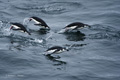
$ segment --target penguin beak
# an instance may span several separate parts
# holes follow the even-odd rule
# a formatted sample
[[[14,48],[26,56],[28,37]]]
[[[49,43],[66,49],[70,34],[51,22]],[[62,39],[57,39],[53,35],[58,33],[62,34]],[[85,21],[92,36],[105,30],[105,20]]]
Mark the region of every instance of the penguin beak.
[[[91,28],[91,26],[87,24],[86,23],[86,27]]]
[[[10,31],[13,27],[12,25],[10,28]]]
[[[29,21],[33,20],[31,19],[30,17]]]
[[[69,49],[67,48],[64,49],[67,51],[69,51]]]

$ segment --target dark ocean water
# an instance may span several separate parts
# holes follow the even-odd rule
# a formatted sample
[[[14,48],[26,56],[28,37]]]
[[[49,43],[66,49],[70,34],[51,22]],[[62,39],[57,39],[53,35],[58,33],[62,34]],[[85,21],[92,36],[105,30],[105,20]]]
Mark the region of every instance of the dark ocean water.
[[[0,80],[120,80],[120,0],[63,0],[43,0],[45,1],[39,0],[0,0],[0,21],[3,21],[0,26]],[[23,20],[32,16],[37,16],[43,19],[51,28],[50,33],[45,34],[38,31],[39,27],[34,26],[31,22],[26,27],[31,30],[32,35],[30,36],[26,34],[19,32],[10,31],[9,29],[10,25],[9,22],[18,22],[23,23]],[[84,36],[79,33],[59,34],[55,33],[64,27],[68,24],[74,22],[82,22],[91,25],[91,28],[85,28],[81,30],[81,34],[82,33],[86,35]],[[45,56],[42,54],[45,50],[54,45],[59,45],[64,47],[68,47],[72,45],[71,49],[67,52],[62,53],[57,55]],[[60,57],[57,60],[58,55]],[[40,41],[43,40],[43,42]]]

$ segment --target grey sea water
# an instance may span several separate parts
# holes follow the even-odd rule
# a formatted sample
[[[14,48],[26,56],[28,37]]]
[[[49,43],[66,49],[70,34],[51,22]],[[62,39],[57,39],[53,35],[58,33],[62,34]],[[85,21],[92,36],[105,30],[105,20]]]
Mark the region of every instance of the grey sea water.
[[[0,23],[0,80],[120,80],[120,0],[58,0],[4,0],[0,0],[0,21],[4,21]],[[36,16],[42,18],[52,29],[47,33],[40,32],[38,26],[34,26],[32,22],[26,25],[30,31],[32,35],[30,36],[26,34],[19,32],[12,31],[9,30],[10,26],[9,22],[16,22],[23,23],[23,20],[28,18],[32,16]],[[58,34],[57,32],[64,27],[73,22],[82,22],[91,25],[91,28],[85,28],[80,30],[80,32],[64,34]],[[70,50],[57,55],[45,56],[42,54],[45,50],[54,45],[58,45],[60,46],[67,47],[71,46]]]

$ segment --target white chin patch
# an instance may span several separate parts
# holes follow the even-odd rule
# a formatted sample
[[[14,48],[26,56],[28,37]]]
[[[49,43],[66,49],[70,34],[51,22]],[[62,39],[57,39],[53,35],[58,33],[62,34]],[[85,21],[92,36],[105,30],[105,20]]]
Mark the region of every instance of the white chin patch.
[[[67,29],[74,29],[78,26],[72,26]]]
[[[56,49],[47,51],[48,53],[52,53],[56,51]]]
[[[19,29],[19,27],[15,25],[11,25],[16,29]]]

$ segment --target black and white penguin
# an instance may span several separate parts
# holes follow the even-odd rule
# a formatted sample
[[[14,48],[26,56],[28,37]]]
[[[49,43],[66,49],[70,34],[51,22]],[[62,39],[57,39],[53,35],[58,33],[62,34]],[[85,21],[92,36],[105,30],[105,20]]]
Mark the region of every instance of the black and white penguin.
[[[60,46],[54,46],[50,48],[49,48],[45,51],[45,55],[52,54],[56,54],[66,51],[67,51],[69,50],[65,48]]]
[[[81,29],[85,27],[92,27],[90,25],[79,22],[76,22],[72,23],[63,28],[60,32],[65,32],[70,31],[77,30]]]
[[[31,17],[30,16],[29,21],[34,21],[36,24],[33,25],[37,25],[45,29],[51,30],[50,29],[50,28],[46,23],[45,21],[40,18],[36,17]]]
[[[30,32],[29,33],[25,27],[23,27],[25,26],[19,23],[10,23],[12,24],[10,28],[11,31],[11,29],[16,31],[18,31],[16,30],[28,33],[30,35],[31,35]]]

